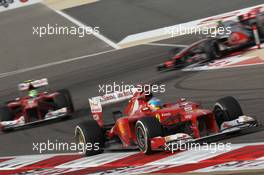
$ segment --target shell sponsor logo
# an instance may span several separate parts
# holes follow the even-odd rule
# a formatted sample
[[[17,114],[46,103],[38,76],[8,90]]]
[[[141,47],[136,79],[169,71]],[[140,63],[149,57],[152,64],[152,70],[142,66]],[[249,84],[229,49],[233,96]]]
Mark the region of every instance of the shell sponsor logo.
[[[160,114],[156,114],[155,118],[156,117],[160,122]]]

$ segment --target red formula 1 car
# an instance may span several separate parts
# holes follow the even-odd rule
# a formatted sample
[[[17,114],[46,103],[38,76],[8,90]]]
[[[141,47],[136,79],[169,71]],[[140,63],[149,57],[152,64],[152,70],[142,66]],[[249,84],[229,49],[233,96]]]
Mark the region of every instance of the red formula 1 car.
[[[191,65],[198,64],[204,64],[216,59],[222,58],[227,56],[235,52],[243,50],[256,45],[260,46],[260,43],[264,42],[264,12],[261,12],[259,8],[257,8],[246,14],[238,16],[238,20],[231,20],[223,21],[219,22],[217,28],[221,27],[222,31],[221,33],[216,33],[214,37],[207,37],[206,39],[202,39],[181,50],[181,51],[177,53],[169,60],[157,66],[157,70],[159,71],[175,69],[180,69]]]
[[[34,81],[30,80],[20,84],[18,87],[20,91],[25,91],[29,92],[27,96],[6,102],[3,106],[0,107],[0,126],[3,131],[11,130],[16,128],[34,124],[45,121],[57,118],[66,118],[71,116],[74,109],[72,103],[71,96],[68,90],[62,90],[55,92],[50,93],[46,92],[38,92],[39,88],[43,87],[48,85],[48,80],[44,78],[45,79],[36,80]]]
[[[193,102],[189,102],[184,99],[181,99],[175,103],[160,104],[160,101],[151,94],[144,92],[136,92],[129,101],[128,105],[125,109],[123,114],[119,111],[113,112],[113,118],[115,119],[115,123],[111,125],[104,125],[102,109],[102,108],[99,98],[90,99],[91,110],[93,116],[93,120],[83,122],[76,126],[75,133],[78,143],[85,145],[89,144],[91,146],[84,148],[86,155],[92,155],[100,153],[105,149],[130,149],[139,148],[143,153],[148,154],[152,153],[155,150],[165,149],[169,143],[181,141],[190,141],[207,137],[220,135],[224,133],[228,133],[250,127],[257,126],[256,120],[251,117],[244,115],[238,102],[232,97],[226,97],[219,100],[216,103],[213,110],[203,109],[200,104]],[[107,98],[112,97],[109,99],[117,98],[118,95],[110,94]],[[113,146],[117,146],[119,144],[119,148]]]

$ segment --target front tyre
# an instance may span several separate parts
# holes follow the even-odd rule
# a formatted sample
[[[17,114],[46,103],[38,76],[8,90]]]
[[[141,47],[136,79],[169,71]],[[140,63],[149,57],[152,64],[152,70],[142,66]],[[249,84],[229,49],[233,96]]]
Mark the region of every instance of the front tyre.
[[[138,148],[139,146],[140,151],[147,155],[151,154],[153,151],[151,147],[151,139],[158,136],[163,136],[163,129],[159,121],[154,117],[144,117],[136,122],[135,129],[136,136],[137,142]]]
[[[219,129],[220,128],[222,123],[226,121],[231,121],[237,119],[238,117],[243,115],[243,112],[239,103],[234,97],[228,96],[229,97],[225,97],[218,100],[217,101],[214,106],[214,110],[216,121],[218,125]]]
[[[60,95],[65,97],[63,97],[65,102],[63,105],[67,105],[65,106],[69,108],[68,109],[72,112],[74,111],[74,106],[72,100],[71,94],[70,94],[69,90],[65,89],[62,89],[58,91]]]
[[[166,69],[165,65],[161,64],[157,66],[157,71],[160,71],[158,72],[165,70],[166,70]]]
[[[1,107],[0,108],[0,122],[3,121],[10,121],[14,120],[15,117],[11,112],[7,106],[3,106]]]
[[[104,140],[104,135],[101,128],[95,120],[88,120],[90,121],[86,121],[79,124],[75,127],[75,135],[78,144],[82,144],[83,146],[83,150],[85,154],[85,155],[90,156],[98,154],[103,152],[104,148],[105,138]]]

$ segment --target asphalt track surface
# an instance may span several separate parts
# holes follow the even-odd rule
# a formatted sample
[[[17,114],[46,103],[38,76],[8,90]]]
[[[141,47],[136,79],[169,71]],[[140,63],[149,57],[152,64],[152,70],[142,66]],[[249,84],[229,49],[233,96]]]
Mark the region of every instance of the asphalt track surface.
[[[166,94],[156,94],[164,101],[174,101],[181,97],[185,97],[191,100],[203,102],[205,108],[211,108],[216,99],[224,96],[231,95],[235,97],[240,101],[245,113],[257,116],[259,120],[263,122],[264,86],[264,70],[262,65],[248,67],[217,70],[198,72],[188,72],[174,71],[163,73],[156,72],[155,66],[169,57],[168,53],[171,47],[165,47],[144,45],[115,51],[111,51],[94,56],[85,57],[71,62],[53,65],[47,67],[30,70],[20,73],[0,77],[1,90],[0,90],[1,102],[13,98],[17,95],[16,87],[17,83],[27,79],[47,77],[50,81],[50,90],[66,88],[72,93],[74,104],[77,112],[72,119],[64,121],[40,125],[40,126],[8,133],[0,134],[0,156],[35,154],[38,152],[32,150],[32,142],[47,142],[47,140],[55,142],[74,142],[74,137],[73,133],[75,125],[88,116],[88,97],[100,95],[98,85],[107,84],[111,84],[115,81],[120,83],[133,84],[141,82],[150,82],[166,85]],[[257,142],[264,141],[263,137],[264,131],[234,138],[225,141],[234,143]],[[185,36],[179,37],[175,40],[162,41],[166,43],[189,44],[198,39],[193,36]],[[53,53],[47,52],[46,56],[52,59]],[[32,46],[38,43],[32,42]],[[37,59],[34,57],[28,57],[31,59]],[[54,151],[44,153],[55,153]]]
[[[0,13],[0,40],[1,46],[0,53],[1,57],[0,72],[8,72],[13,70],[25,68],[47,63],[63,60],[66,58],[71,58],[104,51],[112,49],[111,47],[92,35],[88,35],[82,38],[77,35],[47,35],[40,37],[35,33],[33,36],[33,27],[46,27],[49,25],[53,27],[57,26],[60,27],[78,27],[52,10],[41,4],[37,4],[35,5],[21,8]]]
[[[100,31],[103,35],[116,42],[122,40],[125,36],[150,30],[182,23],[215,15],[260,4],[264,2],[263,0],[246,1],[242,0],[223,0],[219,1],[215,0],[200,0],[198,1],[192,0],[120,0],[100,0],[100,1],[90,4],[72,8],[64,10],[66,12],[89,26],[100,26]]]

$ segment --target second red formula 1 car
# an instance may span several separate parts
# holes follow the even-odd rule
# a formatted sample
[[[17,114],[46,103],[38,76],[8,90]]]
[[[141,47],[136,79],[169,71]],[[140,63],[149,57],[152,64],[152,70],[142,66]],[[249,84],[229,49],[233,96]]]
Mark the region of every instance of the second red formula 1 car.
[[[155,150],[165,149],[169,143],[181,141],[189,141],[206,137],[215,136],[222,133],[226,133],[250,127],[257,126],[257,121],[251,117],[244,115],[238,102],[232,97],[226,97],[218,100],[214,106],[213,110],[203,109],[200,104],[193,102],[186,101],[185,99],[181,99],[174,103],[167,103],[163,104],[155,97],[151,93],[141,92],[135,92],[128,104],[123,113],[119,111],[114,111],[113,116],[115,123],[111,125],[104,125],[101,102],[98,98],[90,99],[90,102],[93,120],[83,122],[76,126],[75,131],[76,137],[79,143],[85,145],[89,144],[96,145],[95,149],[90,148],[85,150],[86,155],[92,155],[100,153],[105,149],[108,149],[118,145],[120,149],[130,149],[139,148],[144,154],[150,154]],[[118,98],[119,95],[113,94],[109,94],[107,98],[113,100],[113,98]],[[110,118],[112,116],[106,116]]]
[[[43,87],[48,85],[48,80],[46,78],[38,80],[31,80],[21,83],[18,87],[20,91],[27,91],[28,94],[20,98],[20,97],[10,101],[4,103],[4,105],[0,106],[0,128],[5,131],[10,130],[28,125],[34,124],[45,121],[57,118],[63,118],[68,117],[72,115],[74,109],[69,91],[64,89],[56,92],[48,93],[47,91],[39,92],[39,88]]]

